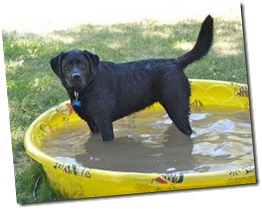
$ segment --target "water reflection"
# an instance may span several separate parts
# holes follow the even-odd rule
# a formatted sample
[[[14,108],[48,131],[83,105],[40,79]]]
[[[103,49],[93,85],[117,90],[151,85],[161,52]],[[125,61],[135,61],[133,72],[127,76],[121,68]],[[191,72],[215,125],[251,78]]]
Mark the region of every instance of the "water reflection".
[[[85,146],[86,152],[75,156],[77,162],[87,167],[119,171],[144,172],[159,172],[174,171],[193,170],[196,162],[195,158],[192,155],[193,144],[192,139],[180,133],[174,125],[170,124],[165,132],[161,135],[156,136],[159,140],[154,140],[153,136],[144,136],[148,139],[140,140],[130,137],[116,137],[114,141],[103,143],[96,137],[92,137],[86,142]],[[139,137],[143,138],[143,135]]]

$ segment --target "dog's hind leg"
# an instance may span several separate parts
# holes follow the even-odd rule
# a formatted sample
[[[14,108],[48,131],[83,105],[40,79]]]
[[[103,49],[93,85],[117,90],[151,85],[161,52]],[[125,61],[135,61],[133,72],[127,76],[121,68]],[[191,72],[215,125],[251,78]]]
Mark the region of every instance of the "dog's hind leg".
[[[185,134],[189,136],[191,135],[193,131],[192,130],[190,126],[189,119],[190,110],[189,105],[190,87],[187,79],[184,79],[184,82],[181,83],[182,78],[180,78],[180,82],[182,85],[173,86],[168,84],[167,80],[165,84],[166,85],[162,92],[161,97],[159,100],[160,104],[164,107],[168,115],[173,122],[180,131]],[[178,81],[175,81],[175,83],[179,83]]]
[[[173,122],[180,131],[188,136],[190,136],[192,133],[193,132],[190,125],[189,120],[189,110],[188,106],[185,106],[178,103],[175,104],[177,105],[171,104],[162,104],[166,111],[168,115]]]
[[[184,74],[180,72],[175,69],[171,69],[175,66],[169,66],[169,68],[166,67],[166,71],[171,73],[166,74],[163,80],[161,80],[160,84],[158,100],[165,109],[170,118],[180,131],[186,135],[190,136],[193,132],[190,126],[189,119],[189,110],[190,112],[189,103],[189,99],[191,92],[190,88],[190,84],[188,80]]]

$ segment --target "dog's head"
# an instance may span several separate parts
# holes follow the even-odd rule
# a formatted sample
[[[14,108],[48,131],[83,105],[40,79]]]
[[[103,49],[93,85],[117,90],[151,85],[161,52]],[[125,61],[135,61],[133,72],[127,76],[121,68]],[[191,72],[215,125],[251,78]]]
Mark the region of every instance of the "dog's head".
[[[55,57],[51,59],[50,64],[52,69],[59,78],[66,89],[76,92],[80,92],[84,90],[94,79],[98,68],[99,62],[99,57],[96,55],[89,52],[85,50],[84,51],[78,50],[72,50],[61,53]]]

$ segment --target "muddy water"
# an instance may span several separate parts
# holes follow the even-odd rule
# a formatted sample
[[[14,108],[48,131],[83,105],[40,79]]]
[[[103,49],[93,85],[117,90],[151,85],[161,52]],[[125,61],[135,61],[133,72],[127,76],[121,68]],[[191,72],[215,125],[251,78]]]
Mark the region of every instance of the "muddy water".
[[[190,138],[185,136],[178,131],[163,109],[155,110],[149,109],[122,119],[114,123],[115,140],[111,142],[102,142],[100,138],[91,136],[88,127],[84,123],[73,125],[66,129],[58,131],[47,136],[42,145],[41,149],[46,153],[63,162],[77,164],[87,167],[118,171],[149,172],[182,172],[187,173],[235,169],[244,167],[254,165],[254,161],[252,139],[252,133],[249,112],[242,109],[223,108],[214,107],[210,108],[205,108],[192,113],[190,117],[191,125],[195,132]]]

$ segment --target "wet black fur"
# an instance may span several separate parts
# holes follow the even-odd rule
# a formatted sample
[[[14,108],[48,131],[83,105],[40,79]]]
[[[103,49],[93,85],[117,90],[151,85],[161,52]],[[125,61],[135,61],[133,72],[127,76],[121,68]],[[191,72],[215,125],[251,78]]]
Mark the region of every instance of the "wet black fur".
[[[209,14],[203,23],[197,41],[193,49],[187,53],[175,59],[152,59],[123,63],[117,63],[105,61],[100,61],[98,56],[87,51],[75,50],[64,52],[51,59],[50,63],[53,70],[60,79],[67,92],[72,102],[77,99],[81,102],[81,107],[74,107],[74,109],[82,119],[86,121],[92,133],[101,133],[103,140],[111,140],[114,138],[112,122],[123,117],[143,109],[151,105],[156,102],[160,102],[173,122],[181,132],[189,136],[193,133],[189,123],[189,107],[190,87],[189,82],[183,71],[183,68],[206,55],[212,45],[213,33],[213,19]],[[76,98],[74,92],[78,92],[80,97]]]

